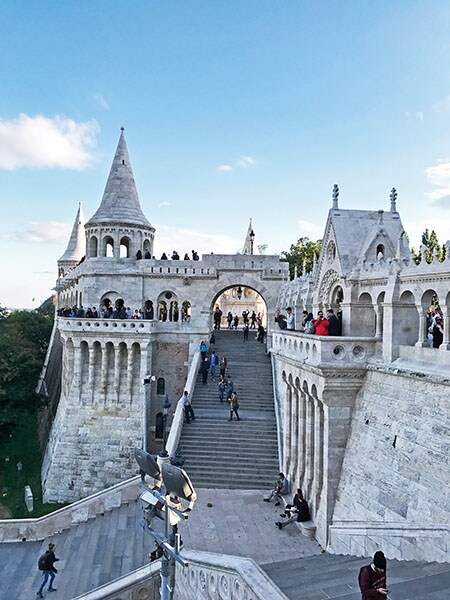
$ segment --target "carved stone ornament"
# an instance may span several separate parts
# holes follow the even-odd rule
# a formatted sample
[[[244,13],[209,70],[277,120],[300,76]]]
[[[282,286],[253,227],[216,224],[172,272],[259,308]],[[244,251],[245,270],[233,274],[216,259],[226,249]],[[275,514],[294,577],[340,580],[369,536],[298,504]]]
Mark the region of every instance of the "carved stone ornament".
[[[340,277],[338,273],[333,269],[329,269],[324,275],[321,281],[319,291],[319,298],[325,303],[329,303],[330,299],[330,294],[332,286],[339,281],[340,281]]]

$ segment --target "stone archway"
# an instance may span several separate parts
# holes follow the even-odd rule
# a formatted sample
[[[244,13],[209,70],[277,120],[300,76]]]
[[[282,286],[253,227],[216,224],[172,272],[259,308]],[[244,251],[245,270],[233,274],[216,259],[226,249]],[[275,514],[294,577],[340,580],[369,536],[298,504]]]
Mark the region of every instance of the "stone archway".
[[[218,319],[216,311],[220,311],[220,327],[229,328],[228,315],[231,313],[233,320],[238,316],[238,326],[242,327],[247,320],[250,328],[257,329],[259,321],[266,329],[268,324],[268,309],[266,301],[260,292],[253,287],[241,284],[234,284],[226,287],[214,296],[210,309],[211,313],[211,327],[216,327]],[[214,315],[216,313],[216,322]]]

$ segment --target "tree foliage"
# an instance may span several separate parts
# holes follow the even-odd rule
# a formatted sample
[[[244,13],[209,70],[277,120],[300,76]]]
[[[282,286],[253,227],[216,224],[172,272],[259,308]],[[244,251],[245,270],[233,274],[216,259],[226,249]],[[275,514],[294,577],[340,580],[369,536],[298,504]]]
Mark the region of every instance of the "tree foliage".
[[[425,259],[427,263],[431,263],[433,259],[433,255],[436,250],[438,255],[438,260],[442,262],[445,257],[445,250],[444,246],[440,244],[436,232],[432,229],[431,233],[427,227],[422,234],[421,242],[425,249]],[[422,259],[420,249],[418,253],[413,246],[411,249],[416,264],[420,264]]]
[[[304,263],[307,272],[311,272],[313,267],[314,257],[318,258],[321,249],[322,239],[314,242],[307,237],[300,237],[296,244],[292,244],[289,251],[283,251],[281,254],[281,260],[289,262],[289,269],[291,278],[295,277],[294,276],[295,267],[297,267],[297,273],[301,275]]]
[[[16,311],[0,319],[0,429],[11,429],[20,424],[27,414],[34,413],[40,405],[40,399],[35,390],[41,368],[43,364],[48,346],[53,320],[50,315],[44,315],[37,312]]]

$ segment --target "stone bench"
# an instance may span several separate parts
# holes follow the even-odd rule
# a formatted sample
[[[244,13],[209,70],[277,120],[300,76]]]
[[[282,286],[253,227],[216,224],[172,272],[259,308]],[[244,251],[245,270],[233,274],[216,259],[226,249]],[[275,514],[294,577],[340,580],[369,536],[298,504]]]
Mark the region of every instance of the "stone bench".
[[[298,522],[297,521],[297,526],[298,526],[302,534],[303,535],[309,539],[315,539],[316,526],[312,520],[308,520],[310,521]]]

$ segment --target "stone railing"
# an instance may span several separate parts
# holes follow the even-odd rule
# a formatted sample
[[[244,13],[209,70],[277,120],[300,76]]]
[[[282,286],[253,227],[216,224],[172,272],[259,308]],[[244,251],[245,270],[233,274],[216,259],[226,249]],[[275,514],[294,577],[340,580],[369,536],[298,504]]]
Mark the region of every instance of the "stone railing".
[[[76,597],[74,600],[160,600],[160,561],[157,561],[132,572],[118,579],[97,588],[91,591]]]
[[[177,564],[173,600],[192,600],[198,598],[205,600],[288,600],[284,593],[277,587],[263,570],[251,559],[199,551],[183,550],[181,555],[190,563],[184,568]]]
[[[169,456],[173,456],[178,447],[184,421],[184,411],[182,398],[180,399],[177,404],[170,429],[169,435],[167,440],[166,447]],[[194,354],[184,389],[188,391],[190,399],[192,397],[196,382],[201,360],[201,355],[198,351]]]
[[[139,494],[140,477],[135,477],[105,490],[100,491],[86,498],[71,504],[54,512],[39,518],[0,520],[0,542],[39,541],[55,534],[76,524],[87,521],[91,518],[131,501],[135,501]]]
[[[447,562],[450,549],[450,529],[446,527],[441,527],[424,523],[415,527],[408,524],[403,523],[344,521],[335,521],[329,528],[329,541],[327,551],[336,554],[359,556],[370,556],[381,547],[388,558],[397,558],[401,556],[403,560],[410,560]]]
[[[373,337],[342,337],[310,335],[298,332],[273,331],[271,352],[275,355],[280,355],[286,358],[301,362],[306,365],[337,368],[363,368],[367,362],[375,353],[378,339]]]

